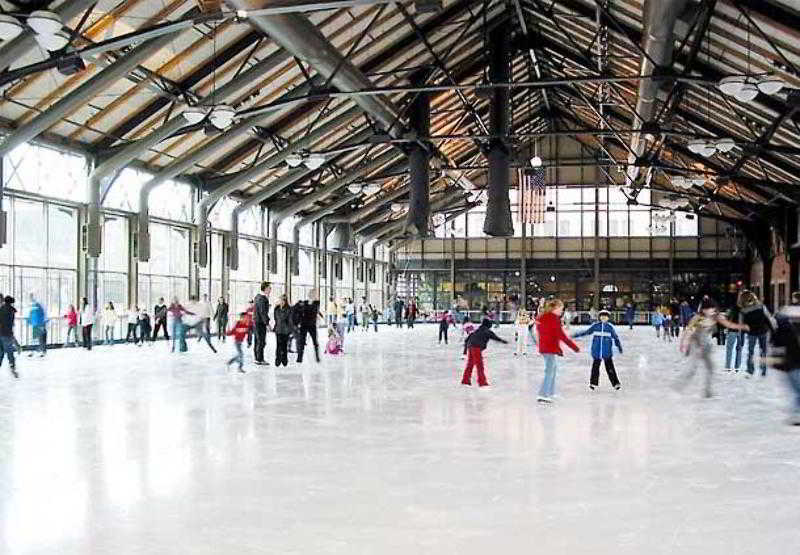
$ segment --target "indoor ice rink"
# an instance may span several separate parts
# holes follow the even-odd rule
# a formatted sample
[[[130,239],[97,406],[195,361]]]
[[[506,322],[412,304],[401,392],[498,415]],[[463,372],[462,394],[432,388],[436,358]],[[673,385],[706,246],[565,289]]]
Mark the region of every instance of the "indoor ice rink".
[[[784,0],[0,0],[0,555],[319,554],[789,555],[800,550],[800,6]]]

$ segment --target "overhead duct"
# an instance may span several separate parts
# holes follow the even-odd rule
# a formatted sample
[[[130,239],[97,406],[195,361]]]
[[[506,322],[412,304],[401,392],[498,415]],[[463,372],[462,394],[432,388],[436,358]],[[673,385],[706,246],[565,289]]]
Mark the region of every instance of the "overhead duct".
[[[299,275],[300,234],[301,227],[309,225],[346,205],[359,197],[362,193],[357,193],[348,195],[330,205],[308,215],[296,222],[293,227],[293,244],[291,260],[291,265],[292,275]]]
[[[350,223],[339,223],[334,225],[333,234],[333,249],[339,251],[350,251],[354,250],[354,243],[352,239],[352,228]]]
[[[493,137],[489,144],[488,159],[489,170],[488,174],[486,214],[483,230],[486,235],[504,237],[513,235],[514,231],[509,198],[510,176],[510,147],[507,139],[510,128],[510,89],[506,87],[496,87],[491,90],[490,113],[490,126]],[[492,83],[506,83],[510,81],[511,46],[509,33],[503,24],[494,28],[489,34],[489,78]]]
[[[208,258],[208,250],[207,239],[209,207],[223,197],[229,194],[251,179],[259,175],[267,169],[272,168],[280,164],[292,153],[309,147],[315,142],[332,132],[350,120],[358,116],[360,110],[353,108],[335,117],[331,120],[317,127],[310,132],[302,132],[295,136],[293,141],[284,148],[261,162],[243,171],[239,172],[223,182],[212,192],[202,198],[198,204],[196,215],[196,219],[198,242],[198,262],[201,267],[206,267]],[[304,167],[290,180],[282,182],[278,180],[272,183],[262,192],[267,198],[281,191],[286,187],[302,177],[313,172],[314,170],[303,171]],[[255,205],[251,202],[245,209]]]
[[[342,188],[353,181],[393,161],[400,154],[394,150],[389,150],[366,164],[352,169],[329,184],[301,199],[271,216],[270,227],[270,271],[274,273],[277,269],[277,231],[282,221],[307,208]]]
[[[249,15],[248,20],[251,24],[262,31],[275,43],[301,60],[305,61],[326,79],[330,78],[331,84],[342,91],[368,90],[373,87],[369,79],[337,50],[311,22],[302,15],[289,13],[274,15]],[[357,95],[352,100],[374,118],[379,125],[389,132],[393,138],[401,138],[404,131],[397,123],[398,110],[386,96]],[[227,0],[228,4],[238,9],[254,11],[263,6],[248,0]]]
[[[429,165],[431,153],[431,147],[425,142],[419,141],[411,144],[408,158],[410,187],[409,202],[409,209],[406,216],[406,233],[419,237],[428,236],[430,215],[430,186]],[[410,125],[413,133],[420,137],[426,137],[430,135],[430,95],[426,92],[418,92],[412,101],[409,112]],[[417,77],[412,80],[412,85],[423,85],[424,81]]]
[[[662,73],[673,64],[674,37],[676,23],[686,8],[687,0],[645,0],[643,8],[644,15],[643,52],[640,64],[639,75],[649,75]],[[641,130],[644,123],[650,122],[656,114],[655,105],[659,88],[662,81],[658,79],[640,79],[636,107],[634,112],[630,148],[626,178],[626,185],[629,187],[634,185],[641,169],[636,165],[638,159],[644,152],[646,144],[645,137],[636,131]]]

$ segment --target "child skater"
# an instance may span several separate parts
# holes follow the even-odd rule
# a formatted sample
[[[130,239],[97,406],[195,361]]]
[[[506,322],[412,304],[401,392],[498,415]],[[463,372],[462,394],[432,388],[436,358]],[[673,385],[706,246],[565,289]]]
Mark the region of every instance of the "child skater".
[[[526,310],[520,309],[517,313],[517,317],[515,322],[516,330],[516,351],[514,352],[514,356],[523,355],[527,356],[527,347],[530,331],[531,320],[530,315]]]
[[[468,355],[468,359],[461,383],[470,387],[473,367],[477,367],[478,384],[481,388],[489,385],[486,379],[483,361],[482,352],[487,346],[489,340],[494,340],[503,343],[508,343],[507,341],[497,336],[491,329],[493,322],[490,318],[484,318],[480,326],[468,336],[465,342],[465,349]]]
[[[329,324],[328,329],[328,341],[325,349],[325,353],[333,355],[338,355],[342,353],[342,342],[341,337],[333,324]]]
[[[573,335],[573,339],[588,335],[593,335],[591,354],[593,361],[589,386],[592,391],[599,385],[599,370],[601,361],[603,361],[610,382],[615,390],[619,390],[621,386],[616,373],[613,360],[613,348],[612,341],[617,347],[620,353],[623,353],[621,343],[613,325],[609,322],[610,314],[607,310],[600,310],[599,315],[599,321],[583,331]]]
[[[140,310],[138,317],[139,336],[137,344],[138,346],[142,346],[147,340],[152,347],[153,343],[151,321],[148,313],[144,310]]]
[[[243,369],[243,357],[242,344],[250,332],[252,325],[250,314],[247,312],[241,312],[238,319],[230,330],[226,331],[226,336],[233,336],[236,353],[227,363],[228,368],[234,362],[238,362],[238,372],[245,373]]]
[[[579,348],[566,334],[561,323],[561,318],[564,308],[563,302],[558,299],[551,299],[546,302],[543,310],[537,321],[537,328],[539,340],[539,352],[543,355],[545,363],[545,375],[536,400],[543,403],[552,403],[555,389],[555,382],[557,369],[556,356],[564,356],[559,344],[563,342],[576,352],[579,352]]]
[[[441,344],[443,338],[446,345],[448,344],[448,330],[450,325],[454,323],[453,317],[450,312],[451,311],[447,311],[439,318],[439,330],[438,343]]]
[[[660,338],[661,334],[661,329],[664,323],[664,318],[661,312],[660,313],[660,306],[659,309],[655,310],[652,315],[651,319],[651,323],[654,327],[656,332],[657,338]]]
[[[716,301],[706,297],[701,303],[700,312],[690,319],[681,337],[680,349],[686,356],[692,358],[688,370],[682,378],[676,385],[676,389],[682,390],[695,375],[698,364],[703,363],[706,369],[706,383],[704,393],[707,398],[713,397],[712,384],[714,367],[712,356],[713,345],[711,338],[716,329],[717,324],[729,329],[749,331],[749,326],[731,322],[718,312]]]

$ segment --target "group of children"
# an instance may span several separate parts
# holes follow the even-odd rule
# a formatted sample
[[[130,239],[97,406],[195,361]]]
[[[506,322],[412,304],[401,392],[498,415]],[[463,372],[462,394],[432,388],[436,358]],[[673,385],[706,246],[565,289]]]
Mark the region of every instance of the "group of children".
[[[551,299],[544,304],[538,318],[534,319],[526,310],[520,310],[515,321],[516,329],[516,345],[515,356],[527,354],[526,347],[529,341],[538,345],[538,349],[544,360],[544,378],[538,393],[537,400],[542,403],[553,403],[557,372],[557,357],[563,356],[562,343],[578,353],[580,349],[567,334],[562,320],[565,308],[563,302],[557,299]],[[610,313],[604,310],[599,313],[599,321],[583,331],[572,335],[573,339],[589,335],[593,337],[591,352],[593,362],[590,375],[590,389],[598,388],[600,363],[604,363],[611,384],[617,391],[621,387],[613,361],[613,344],[622,354],[622,345],[613,325],[609,322]],[[467,357],[467,363],[460,383],[471,386],[473,369],[477,369],[478,386],[488,386],[482,354],[490,340],[508,343],[491,331],[492,321],[485,318],[478,329],[469,333],[464,344],[464,353]]]

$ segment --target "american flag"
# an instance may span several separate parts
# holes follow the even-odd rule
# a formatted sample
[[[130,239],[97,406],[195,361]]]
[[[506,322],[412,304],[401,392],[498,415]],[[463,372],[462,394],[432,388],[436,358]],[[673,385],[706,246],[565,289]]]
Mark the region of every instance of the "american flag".
[[[546,201],[546,192],[544,180],[544,168],[537,168],[533,169],[518,169],[519,196],[518,209],[518,220],[522,223],[544,223],[545,219]]]

